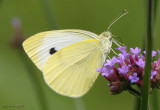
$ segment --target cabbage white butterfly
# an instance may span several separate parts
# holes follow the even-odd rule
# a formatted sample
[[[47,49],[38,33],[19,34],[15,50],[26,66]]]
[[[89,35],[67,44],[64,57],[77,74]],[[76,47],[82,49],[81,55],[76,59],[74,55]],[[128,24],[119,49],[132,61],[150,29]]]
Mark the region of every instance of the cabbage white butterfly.
[[[43,32],[37,34],[32,36],[23,42],[23,46],[25,51],[38,68],[43,72],[44,78],[46,82],[49,86],[51,88],[59,94],[71,97],[79,97],[85,94],[92,86],[97,78],[99,74],[96,70],[96,69],[101,67],[105,61],[106,57],[110,51],[111,50],[112,42],[113,42],[119,46],[120,46],[117,42],[117,41],[112,38],[112,32],[108,31],[112,24],[127,13],[127,11],[123,12],[121,16],[115,19],[108,28],[106,32],[101,33],[99,36],[91,32],[82,30],[75,29],[65,30],[58,30]]]

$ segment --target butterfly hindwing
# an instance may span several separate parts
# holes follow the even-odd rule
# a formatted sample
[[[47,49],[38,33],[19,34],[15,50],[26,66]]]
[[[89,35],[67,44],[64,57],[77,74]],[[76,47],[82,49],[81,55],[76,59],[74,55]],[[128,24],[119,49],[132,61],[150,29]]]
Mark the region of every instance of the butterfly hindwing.
[[[85,94],[92,86],[98,76],[98,74],[100,73],[96,72],[96,68],[100,68],[104,62],[104,58],[102,53],[100,50],[101,45],[99,41],[95,39],[89,39],[91,40],[86,40],[75,43],[68,46],[60,50],[50,57],[45,64],[43,72],[44,73],[44,77],[46,82],[52,89],[61,94],[64,95],[72,97],[79,97]]]
[[[79,30],[54,30],[56,31],[52,31],[42,32],[37,34],[29,38],[23,42],[23,45],[24,49],[28,55],[39,69],[42,71],[43,71],[44,65],[45,63],[48,59],[51,56],[56,52],[69,45],[83,40],[92,39],[97,39],[97,35],[93,33],[87,31]]]

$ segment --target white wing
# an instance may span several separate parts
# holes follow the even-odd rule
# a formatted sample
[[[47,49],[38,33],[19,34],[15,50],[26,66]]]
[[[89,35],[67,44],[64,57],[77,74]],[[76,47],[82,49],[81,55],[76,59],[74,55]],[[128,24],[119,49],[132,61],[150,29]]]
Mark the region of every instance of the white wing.
[[[38,33],[39,34],[34,35],[23,42],[23,45],[24,49],[28,55],[40,70],[43,71],[44,66],[45,62],[49,59],[49,57],[57,51],[58,51],[63,48],[69,45],[83,40],[92,39],[97,39],[98,41],[98,35],[95,34],[91,32],[82,30],[53,30],[55,31],[50,31]]]
[[[100,73],[96,72],[96,69],[101,67],[103,65],[104,61],[104,59],[102,51],[100,49],[102,45],[101,44],[98,40],[92,39],[88,39],[90,40],[86,40],[75,43],[68,46],[64,48],[57,52],[49,58],[45,64],[43,71],[44,77],[47,84],[54,90],[58,93],[66,96],[73,97],[79,97],[85,94],[92,86]]]

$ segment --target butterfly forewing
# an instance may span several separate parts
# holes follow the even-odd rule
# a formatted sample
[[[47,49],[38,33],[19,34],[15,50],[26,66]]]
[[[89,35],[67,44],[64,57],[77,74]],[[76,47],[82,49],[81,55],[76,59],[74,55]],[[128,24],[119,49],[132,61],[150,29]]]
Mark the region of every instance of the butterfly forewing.
[[[42,32],[35,35],[31,37],[24,41],[23,46],[25,50],[28,55],[36,65],[39,69],[43,71],[44,65],[45,63],[48,59],[51,56],[56,52],[69,45],[77,42],[89,39],[98,39],[98,36],[95,34],[87,31],[79,30],[56,30],[54,31]]]
[[[89,39],[91,40],[86,40],[75,43],[68,46],[60,50],[50,57],[45,64],[44,69],[44,77],[46,81],[46,82],[52,89],[61,94],[64,95],[72,97],[79,97],[85,94],[92,86],[98,76],[98,74],[100,73],[96,72],[96,68],[100,68],[104,62],[104,58],[102,53],[99,48],[101,47],[101,45],[99,41],[95,39]]]

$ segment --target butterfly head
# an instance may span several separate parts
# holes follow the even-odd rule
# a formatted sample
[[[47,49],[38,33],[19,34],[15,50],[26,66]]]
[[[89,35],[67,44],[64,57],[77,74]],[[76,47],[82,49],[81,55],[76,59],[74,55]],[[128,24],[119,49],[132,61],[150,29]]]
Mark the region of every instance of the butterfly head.
[[[107,31],[103,33],[105,38],[106,36],[109,40],[112,36],[112,33],[109,31]]]
[[[99,39],[106,39],[110,40],[112,36],[112,33],[110,31],[106,31],[102,33],[101,33],[99,37],[101,38]]]

